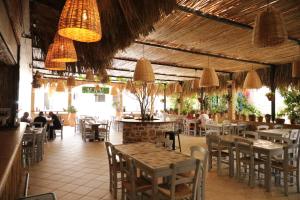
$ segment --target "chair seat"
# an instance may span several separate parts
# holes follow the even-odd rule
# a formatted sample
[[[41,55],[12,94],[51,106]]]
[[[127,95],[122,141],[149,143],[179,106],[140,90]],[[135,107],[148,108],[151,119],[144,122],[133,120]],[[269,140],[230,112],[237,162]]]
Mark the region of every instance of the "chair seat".
[[[272,161],[272,165],[271,163],[272,168],[282,171],[284,170],[284,167],[283,162],[277,161]],[[290,172],[296,171],[297,169],[297,167],[292,165],[288,165],[287,167],[287,171]]]
[[[150,182],[143,178],[137,178],[135,182],[136,186],[136,191],[138,192],[142,192],[148,190],[152,188],[152,184]],[[125,189],[126,189],[129,193],[132,187],[130,182],[128,181],[122,181],[122,184]]]
[[[191,197],[192,193],[192,191],[190,187],[188,185],[184,184],[180,184],[175,187],[175,199],[182,199],[186,198]],[[158,189],[160,193],[169,198],[171,196],[171,192],[170,187],[168,184],[162,184],[160,185],[159,185]]]
[[[216,157],[219,156],[219,152],[216,150],[214,150],[210,152],[211,155]],[[229,153],[224,151],[221,151],[221,157],[228,157],[229,155]]]

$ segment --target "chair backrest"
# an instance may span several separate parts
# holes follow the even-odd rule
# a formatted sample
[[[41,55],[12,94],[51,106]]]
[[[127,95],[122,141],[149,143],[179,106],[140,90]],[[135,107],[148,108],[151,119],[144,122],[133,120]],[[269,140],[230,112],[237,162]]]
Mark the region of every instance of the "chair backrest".
[[[41,122],[34,122],[33,121],[32,126],[38,128],[42,128],[43,127],[43,123]]]
[[[277,124],[273,126],[273,129],[283,129],[283,125],[279,124]]]
[[[229,120],[223,120],[222,124],[231,124],[231,121]]]
[[[298,144],[290,144],[285,146],[284,147],[284,165],[292,165],[297,167],[298,170],[300,166],[300,145]]]
[[[268,130],[269,128],[269,126],[267,125],[259,125],[258,127],[257,125],[257,130]]]
[[[242,131],[242,135],[246,138],[249,138],[258,139],[258,133],[253,131]]]
[[[292,129],[290,133],[289,134],[289,140],[293,143],[299,144],[300,134],[300,130],[298,129]]]
[[[211,135],[206,135],[207,145],[208,143],[208,147],[209,153],[212,149],[212,147],[217,147],[219,146],[221,141],[219,137],[219,135],[215,134],[209,134]]]
[[[236,154],[239,155],[239,153],[247,154],[248,155],[252,156],[254,155],[253,148],[253,141],[250,140],[245,138],[235,138],[234,142],[235,144],[236,150]]]
[[[175,200],[176,196],[175,192],[176,190],[176,186],[182,184],[186,184],[192,187],[191,199],[196,199],[197,193],[197,184],[199,180],[199,174],[201,166],[200,164],[200,160],[196,159],[189,159],[191,160],[187,160],[171,164],[170,167],[172,171],[170,193],[171,193],[170,198],[171,200]],[[185,177],[179,178],[178,174],[191,172],[194,171],[196,175]]]
[[[210,130],[206,130],[206,135],[220,135],[221,134],[220,129],[208,129]]]
[[[108,158],[109,166],[110,169],[111,167],[112,166],[114,161],[113,160],[113,154],[114,146],[109,142],[105,142],[106,149]]]

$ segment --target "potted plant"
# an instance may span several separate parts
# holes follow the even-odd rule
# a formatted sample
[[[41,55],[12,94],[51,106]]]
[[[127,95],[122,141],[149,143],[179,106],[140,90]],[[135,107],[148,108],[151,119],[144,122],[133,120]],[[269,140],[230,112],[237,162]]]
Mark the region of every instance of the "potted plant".
[[[282,116],[288,116],[288,117],[290,120],[291,124],[295,124],[300,118],[300,90],[294,89],[291,89],[287,90],[281,90],[280,92],[284,99],[285,106],[287,106],[284,109],[280,111],[279,115]]]
[[[72,105],[70,105],[67,110],[68,114],[68,119],[70,127],[71,126],[75,126],[76,116],[77,111],[75,107]]]
[[[266,97],[267,97],[269,101],[273,101],[275,98],[275,93],[273,92],[268,92],[270,93],[266,93]]]
[[[249,121],[256,121],[256,115],[253,113],[248,115]]]
[[[246,121],[247,119],[248,111],[247,110],[243,110],[241,113],[241,117],[243,121]]]
[[[266,114],[265,117],[266,123],[270,123],[271,121],[271,115],[270,114]]]
[[[259,115],[257,116],[258,122],[263,122],[263,116],[262,115]]]

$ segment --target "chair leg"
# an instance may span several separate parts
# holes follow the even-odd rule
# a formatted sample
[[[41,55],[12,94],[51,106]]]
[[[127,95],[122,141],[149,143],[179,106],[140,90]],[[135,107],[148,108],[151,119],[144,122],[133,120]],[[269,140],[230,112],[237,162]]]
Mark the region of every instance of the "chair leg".
[[[177,134],[179,146],[180,152],[182,151],[181,148],[181,143],[179,134]]]

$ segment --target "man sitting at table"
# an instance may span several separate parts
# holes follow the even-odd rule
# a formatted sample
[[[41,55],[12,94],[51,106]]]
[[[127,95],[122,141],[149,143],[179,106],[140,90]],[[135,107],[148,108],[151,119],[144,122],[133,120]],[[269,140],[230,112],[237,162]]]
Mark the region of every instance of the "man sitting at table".
[[[46,118],[44,117],[44,113],[43,112],[39,112],[39,114],[34,120],[34,122],[38,122],[42,123],[43,128],[47,122]]]
[[[29,113],[28,112],[24,112],[24,113],[20,120],[22,122],[31,123],[31,119],[29,117]]]
[[[54,130],[58,130],[62,128],[61,123],[57,115],[56,116],[53,112],[49,112],[49,116],[51,117],[53,125],[49,127],[49,135],[50,139],[54,139]]]

